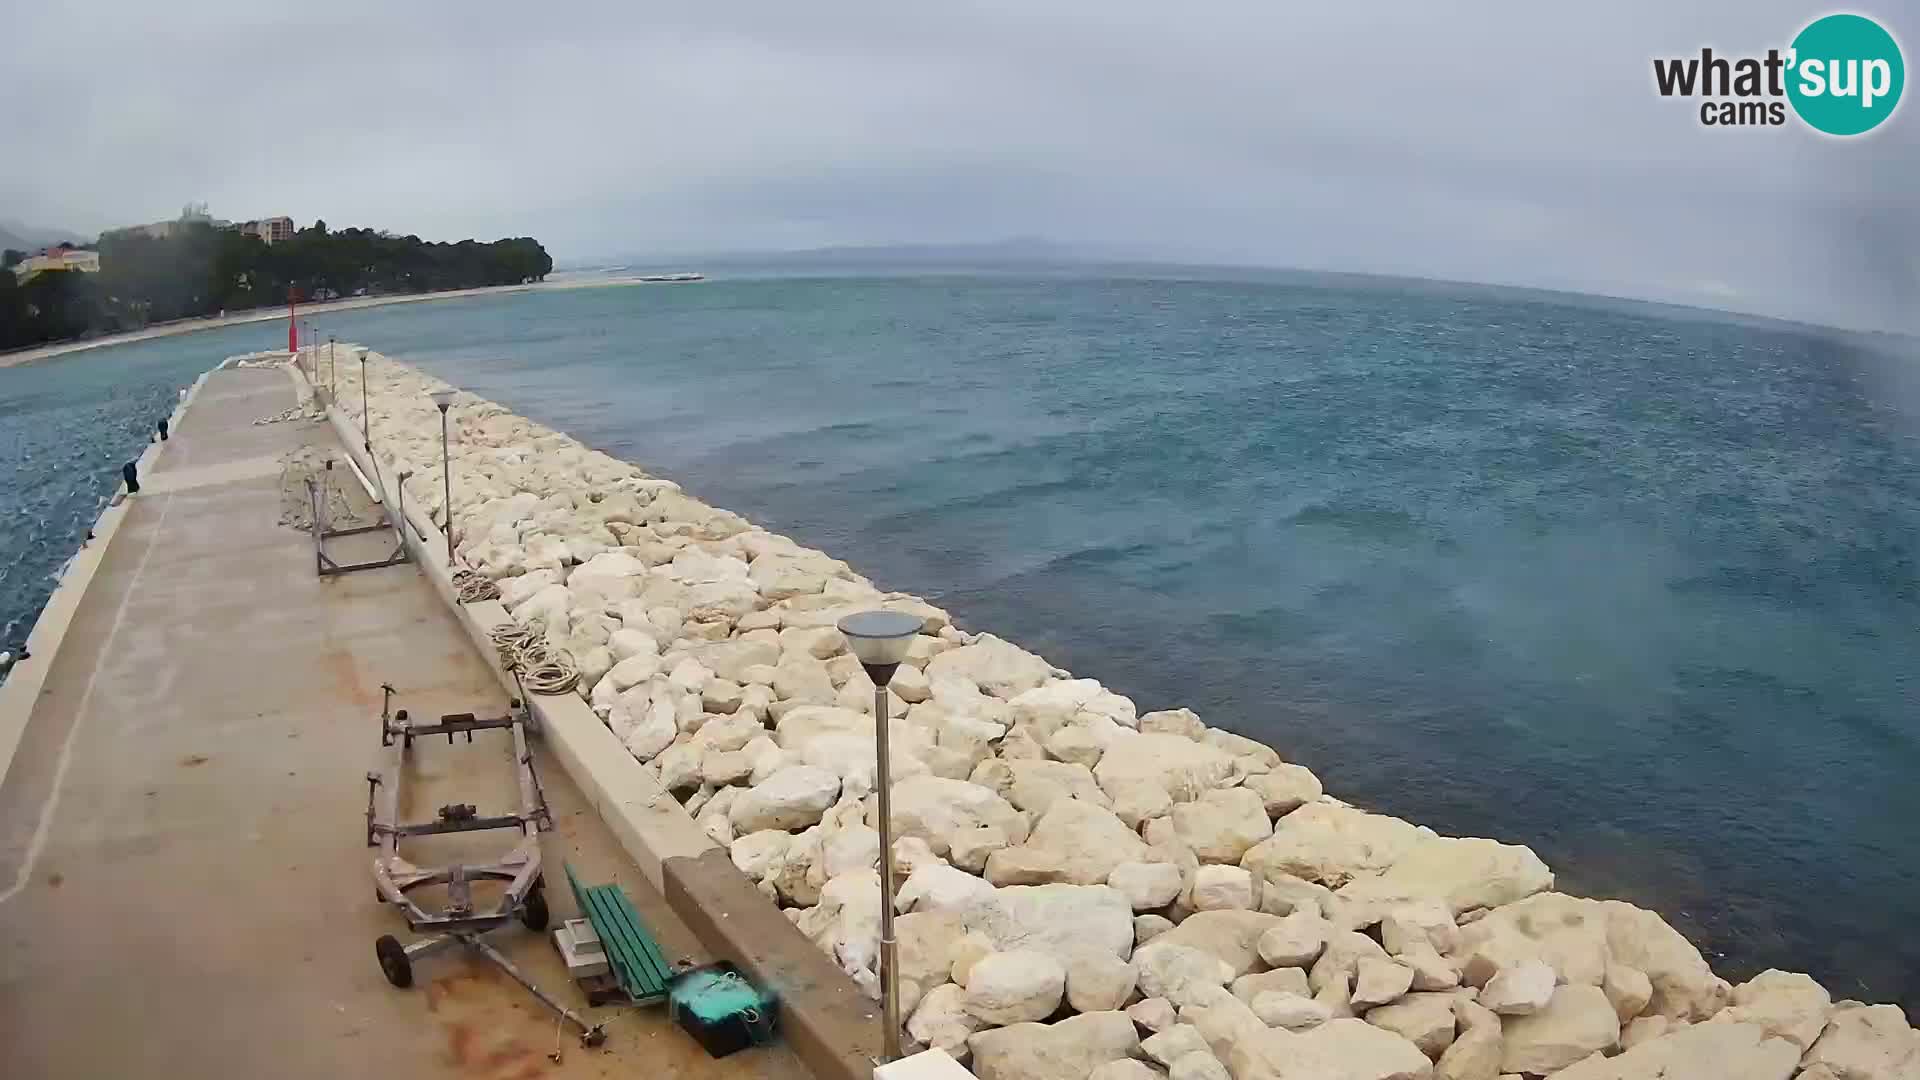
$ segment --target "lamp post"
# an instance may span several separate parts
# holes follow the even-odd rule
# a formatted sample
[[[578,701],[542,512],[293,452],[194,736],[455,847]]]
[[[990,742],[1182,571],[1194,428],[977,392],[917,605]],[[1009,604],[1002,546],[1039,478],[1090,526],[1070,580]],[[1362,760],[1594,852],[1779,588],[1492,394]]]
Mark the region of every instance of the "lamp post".
[[[454,545],[451,500],[451,482],[448,425],[448,413],[457,391],[449,388],[432,392],[430,396],[442,419],[443,480],[444,484],[443,495],[447,567],[451,573],[454,565]]]
[[[856,613],[839,620],[838,627],[875,687],[876,749],[882,896],[880,970],[883,1010],[883,1055],[888,1062],[901,1056],[897,948],[894,927],[895,872],[891,820],[888,684],[923,624],[922,618],[906,613],[881,609]]]
[[[329,408],[337,402],[337,386],[335,376],[337,368],[334,349],[335,339],[330,334],[328,339],[329,383]]]
[[[371,459],[370,428],[370,417],[366,363],[368,349],[364,348],[359,348],[358,355],[363,396],[363,446]]]

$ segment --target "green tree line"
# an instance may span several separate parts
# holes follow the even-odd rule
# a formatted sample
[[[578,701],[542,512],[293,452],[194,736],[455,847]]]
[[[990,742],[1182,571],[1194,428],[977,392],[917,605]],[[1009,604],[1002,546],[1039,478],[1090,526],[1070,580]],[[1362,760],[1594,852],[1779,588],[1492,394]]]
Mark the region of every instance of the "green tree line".
[[[93,335],[137,329],[152,323],[283,304],[292,289],[305,301],[368,295],[414,293],[523,283],[543,279],[552,269],[552,259],[535,239],[522,237],[483,242],[435,243],[359,227],[330,232],[323,220],[271,246],[253,235],[196,221],[183,221],[165,238],[125,231],[100,237],[100,272],[46,271],[20,283],[11,272],[0,273],[0,350]]]

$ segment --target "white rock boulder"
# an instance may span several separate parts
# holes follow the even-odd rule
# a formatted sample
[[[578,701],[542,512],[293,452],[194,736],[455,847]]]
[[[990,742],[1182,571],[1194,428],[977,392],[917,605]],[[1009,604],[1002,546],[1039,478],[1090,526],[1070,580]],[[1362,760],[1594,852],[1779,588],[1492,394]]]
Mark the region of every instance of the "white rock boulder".
[[[1138,987],[1146,996],[1166,998],[1179,1008],[1197,1001],[1196,991],[1202,987],[1222,988],[1235,976],[1232,968],[1218,957],[1206,951],[1166,941],[1167,934],[1138,948],[1133,956],[1133,964],[1138,974]]]
[[[1495,1080],[1499,1075],[1504,1046],[1501,1021],[1498,1016],[1473,1002],[1455,998],[1454,1003],[1456,1034],[1452,1042],[1438,1058],[1435,1065],[1435,1080]]]
[[[1260,795],[1243,787],[1206,790],[1190,801],[1177,803],[1172,809],[1172,819],[1176,833],[1203,863],[1238,864],[1248,850],[1271,835],[1272,829]]]
[[[1100,786],[1111,795],[1117,796],[1121,789],[1134,784],[1144,784],[1161,789],[1175,802],[1194,800],[1233,772],[1233,758],[1217,748],[1174,735],[1140,733],[1115,741],[1105,749],[1093,771]]]
[[[1454,1041],[1456,1030],[1456,1020],[1453,995],[1445,993],[1409,993],[1395,1002],[1370,1009],[1364,1017],[1367,1023],[1393,1032],[1410,1041],[1431,1059],[1438,1060]]]
[[[818,903],[800,913],[795,922],[796,927],[815,942],[864,990],[871,994],[877,994],[878,984],[876,971],[879,951],[880,910],[879,877],[871,871],[863,871],[830,880],[819,891]]]
[[[1256,1016],[1268,1026],[1293,1031],[1303,1031],[1320,1025],[1333,1019],[1330,1008],[1305,996],[1293,993],[1269,991],[1255,995],[1249,1004]]]
[[[1054,884],[1037,886],[1017,886],[995,889],[992,895],[970,905],[963,911],[967,930],[988,940],[997,950],[1034,949],[1063,960],[1081,948],[1103,949],[1122,959],[1131,957],[1134,937],[1131,907],[1123,895],[1105,885],[1087,886]]]
[[[907,1033],[915,1040],[926,1046],[939,1048],[956,1057],[964,1057],[967,1053],[967,1039],[983,1026],[965,1007],[965,990],[952,983],[945,983],[935,987],[924,994],[906,1025]]]
[[[1198,1028],[1190,1024],[1177,1024],[1142,1040],[1141,1051],[1147,1058],[1166,1068],[1185,1055],[1196,1052],[1211,1053],[1209,1046]]]
[[[1176,1008],[1166,998],[1150,997],[1133,1004],[1125,1009],[1126,1014],[1142,1029],[1148,1032],[1156,1033],[1170,1029],[1178,1022]]]
[[[990,634],[982,634],[974,643],[944,652],[929,661],[924,672],[931,681],[946,676],[959,677],[972,683],[988,694],[1004,699],[1011,699],[1046,682],[1051,676],[1051,667],[1041,658]]]
[[[1425,838],[1398,857],[1377,876],[1361,877],[1338,892],[1350,907],[1366,907],[1382,914],[1405,901],[1432,898],[1445,904],[1456,914],[1477,908],[1495,908],[1551,888],[1554,878],[1546,866],[1530,849],[1482,838]]]
[[[1137,971],[1133,964],[1118,958],[1110,951],[1098,949],[1085,949],[1072,952],[1066,960],[1066,999],[1074,1011],[1082,1013],[1102,1012],[1121,1009],[1131,997],[1136,987]]]
[[[1133,1023],[1124,1012],[1100,1012],[1078,1015],[1053,1024],[1023,1023],[976,1033],[967,1040],[973,1056],[972,1071],[979,1080],[1058,1080],[1063,1077],[1085,1077],[1102,1064],[1135,1056],[1140,1042]]]
[[[1283,762],[1272,767],[1268,772],[1249,776],[1243,782],[1243,786],[1262,797],[1265,811],[1270,818],[1278,818],[1290,813],[1303,805],[1317,801],[1324,794],[1321,782],[1312,772],[1303,766]]]
[[[736,799],[729,815],[737,833],[747,833],[767,829],[796,829],[817,823],[828,807],[832,806],[840,792],[840,778],[829,771],[797,764],[777,772]]]
[[[1552,999],[1556,983],[1555,971],[1541,961],[1525,961],[1499,971],[1485,986],[1479,996],[1479,1003],[1491,1011],[1504,1016],[1526,1016],[1546,1008]]]
[[[921,911],[963,911],[983,901],[990,901],[996,893],[994,887],[980,878],[951,866],[936,863],[913,870],[899,886],[896,893],[896,907],[900,912]]]
[[[990,758],[980,762],[968,778],[970,782],[990,788],[1020,810],[1041,815],[1058,799],[1072,797],[1097,806],[1110,807],[1110,799],[1096,782],[1090,769],[1083,765],[1051,760],[1003,760]]]
[[[1357,878],[1382,872],[1431,833],[1400,819],[1370,813],[1330,802],[1318,802],[1301,807],[1278,820],[1270,837],[1246,851],[1240,865],[1260,876],[1286,875],[1337,889]]]
[[[1619,1020],[1624,1024],[1642,1014],[1650,1002],[1652,993],[1651,981],[1643,973],[1624,964],[1608,964],[1601,987],[1613,1004]],[[1819,990],[1820,1002],[1817,1019],[1801,1044],[1803,1048],[1811,1043],[1824,1025],[1828,1000],[1824,990]],[[1760,1007],[1764,1010],[1776,1003],[1790,1013],[1794,995],[1790,993],[1777,1000],[1769,1000]],[[1771,988],[1762,984],[1761,993]]]
[[[1258,994],[1272,992],[1292,994],[1303,997],[1311,997],[1312,993],[1306,972],[1299,968],[1277,968],[1268,971],[1251,973],[1237,977],[1229,984],[1229,990],[1233,995],[1250,1004]]]
[[[956,835],[983,827],[997,828],[1012,844],[1024,842],[1028,834],[1027,818],[992,790],[968,782],[929,775],[921,775],[895,781],[891,792],[894,836],[917,836],[926,841],[935,853],[944,856],[951,852]],[[877,825],[877,805],[869,812],[869,824]]]
[[[1546,1007],[1530,1014],[1503,1019],[1503,1043],[1502,1072],[1549,1074],[1618,1045],[1619,1023],[1613,1007],[1599,987],[1587,985],[1568,985],[1557,988]]]
[[[793,839],[790,833],[777,829],[767,829],[738,836],[729,846],[731,860],[740,872],[756,882],[766,878],[778,860],[784,856]]]
[[[1789,1040],[1768,1037],[1759,1026],[1717,1019],[1707,1023],[1679,1027],[1662,1036],[1638,1042],[1616,1058],[1595,1054],[1553,1075],[1556,1080],[1785,1080],[1796,1075],[1800,1049]],[[1822,1075],[1817,1065],[1797,1074],[1804,1080],[1837,1080],[1842,1075],[1859,1080],[1884,1080],[1882,1074],[1852,1073]],[[1648,1018],[1665,1022],[1665,1017]]]
[[[992,852],[985,862],[985,877],[995,885],[1028,885],[1060,882],[1083,885],[1104,884],[1115,867],[1123,863],[1145,861],[1151,848],[1109,810],[1071,797],[1055,801],[1034,827],[1026,843]]]
[[[1832,1006],[1830,994],[1808,975],[1771,969],[1734,988],[1731,1007],[1722,1014],[1726,1019],[1758,1025],[1768,1036],[1787,1039],[1804,1050],[1810,1048],[1826,1029]]]
[[[1257,952],[1266,963],[1276,968],[1307,967],[1316,961],[1336,929],[1329,921],[1317,914],[1305,911],[1297,911],[1279,920],[1263,933],[1256,943]]]
[[[1836,1007],[1823,1034],[1805,1055],[1802,1063],[1810,1072],[1822,1068],[1836,1080],[1910,1080],[1920,1073],[1920,1033],[1909,1027],[1903,1011],[1894,1005],[1852,1006]]]
[[[1179,866],[1162,862],[1128,862],[1117,863],[1110,872],[1106,883],[1125,895],[1136,912],[1150,911],[1170,905],[1179,895],[1183,887],[1183,879]]]
[[[1226,910],[1252,910],[1255,906],[1254,880],[1249,872],[1236,866],[1210,864],[1197,867],[1191,892],[1190,906],[1197,911]]]
[[[1168,1080],[1232,1080],[1229,1070],[1212,1053],[1197,1051],[1182,1056],[1169,1065],[1167,1074]]]
[[[1409,967],[1392,960],[1368,956],[1357,963],[1355,983],[1350,1002],[1357,1011],[1395,1002],[1409,991],[1413,972]]]
[[[1170,930],[1156,938],[1156,943],[1176,944],[1201,949],[1226,962],[1232,970],[1230,978],[1265,968],[1256,946],[1261,936],[1281,921],[1281,917],[1253,911],[1208,911],[1191,914]]]
[[[1400,1036],[1356,1019],[1334,1019],[1300,1034],[1274,1029],[1233,1044],[1227,1063],[1234,1080],[1430,1080],[1433,1064],[1418,1048]]]
[[[1045,953],[1029,950],[992,953],[975,963],[969,972],[964,1001],[967,1011],[984,1024],[997,1027],[1043,1020],[1058,1009],[1065,990],[1066,970],[1057,960]]]

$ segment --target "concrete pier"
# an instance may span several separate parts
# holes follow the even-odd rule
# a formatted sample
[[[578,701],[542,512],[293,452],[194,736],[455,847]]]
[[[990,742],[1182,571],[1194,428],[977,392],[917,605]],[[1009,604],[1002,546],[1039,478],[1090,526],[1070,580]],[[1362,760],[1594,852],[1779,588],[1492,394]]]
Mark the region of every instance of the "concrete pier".
[[[365,773],[381,763],[377,724],[383,681],[416,716],[505,710],[506,695],[462,628],[413,564],[321,580],[307,534],[279,525],[281,456],[302,445],[339,448],[326,422],[252,423],[294,403],[286,373],[264,368],[211,374],[100,556],[57,650],[31,662],[45,665],[27,713],[0,788],[0,1042],[8,1076],[346,1076],[531,1078],[634,1074],[662,1077],[808,1076],[783,1045],[712,1061],[657,1008],[618,1012],[605,1048],[586,1050],[504,973],[455,952],[421,961],[413,990],[391,988],[373,959],[378,934],[411,938],[398,914],[374,901],[364,838]],[[576,914],[558,868],[565,859],[592,881],[620,881],[672,960],[703,964],[712,957],[655,890],[556,760],[537,746],[534,759],[557,825],[544,839],[554,920]],[[512,807],[515,780],[502,735],[484,732],[471,744],[422,746],[422,772],[409,778],[414,818],[447,801],[475,802],[485,814]],[[514,926],[491,938],[544,987],[576,1006],[580,1000],[545,938]],[[419,848],[435,859],[460,850],[495,850],[505,833]]]

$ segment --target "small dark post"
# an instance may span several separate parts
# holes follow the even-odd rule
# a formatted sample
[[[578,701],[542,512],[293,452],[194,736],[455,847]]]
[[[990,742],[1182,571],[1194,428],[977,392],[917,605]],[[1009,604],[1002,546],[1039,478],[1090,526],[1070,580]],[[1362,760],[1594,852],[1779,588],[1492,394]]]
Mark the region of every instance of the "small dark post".
[[[159,441],[166,442],[169,438],[169,423],[167,419],[163,418],[158,423],[158,433]]]
[[[123,479],[129,494],[138,493],[140,489],[136,464],[132,461],[123,465],[122,471]]]

